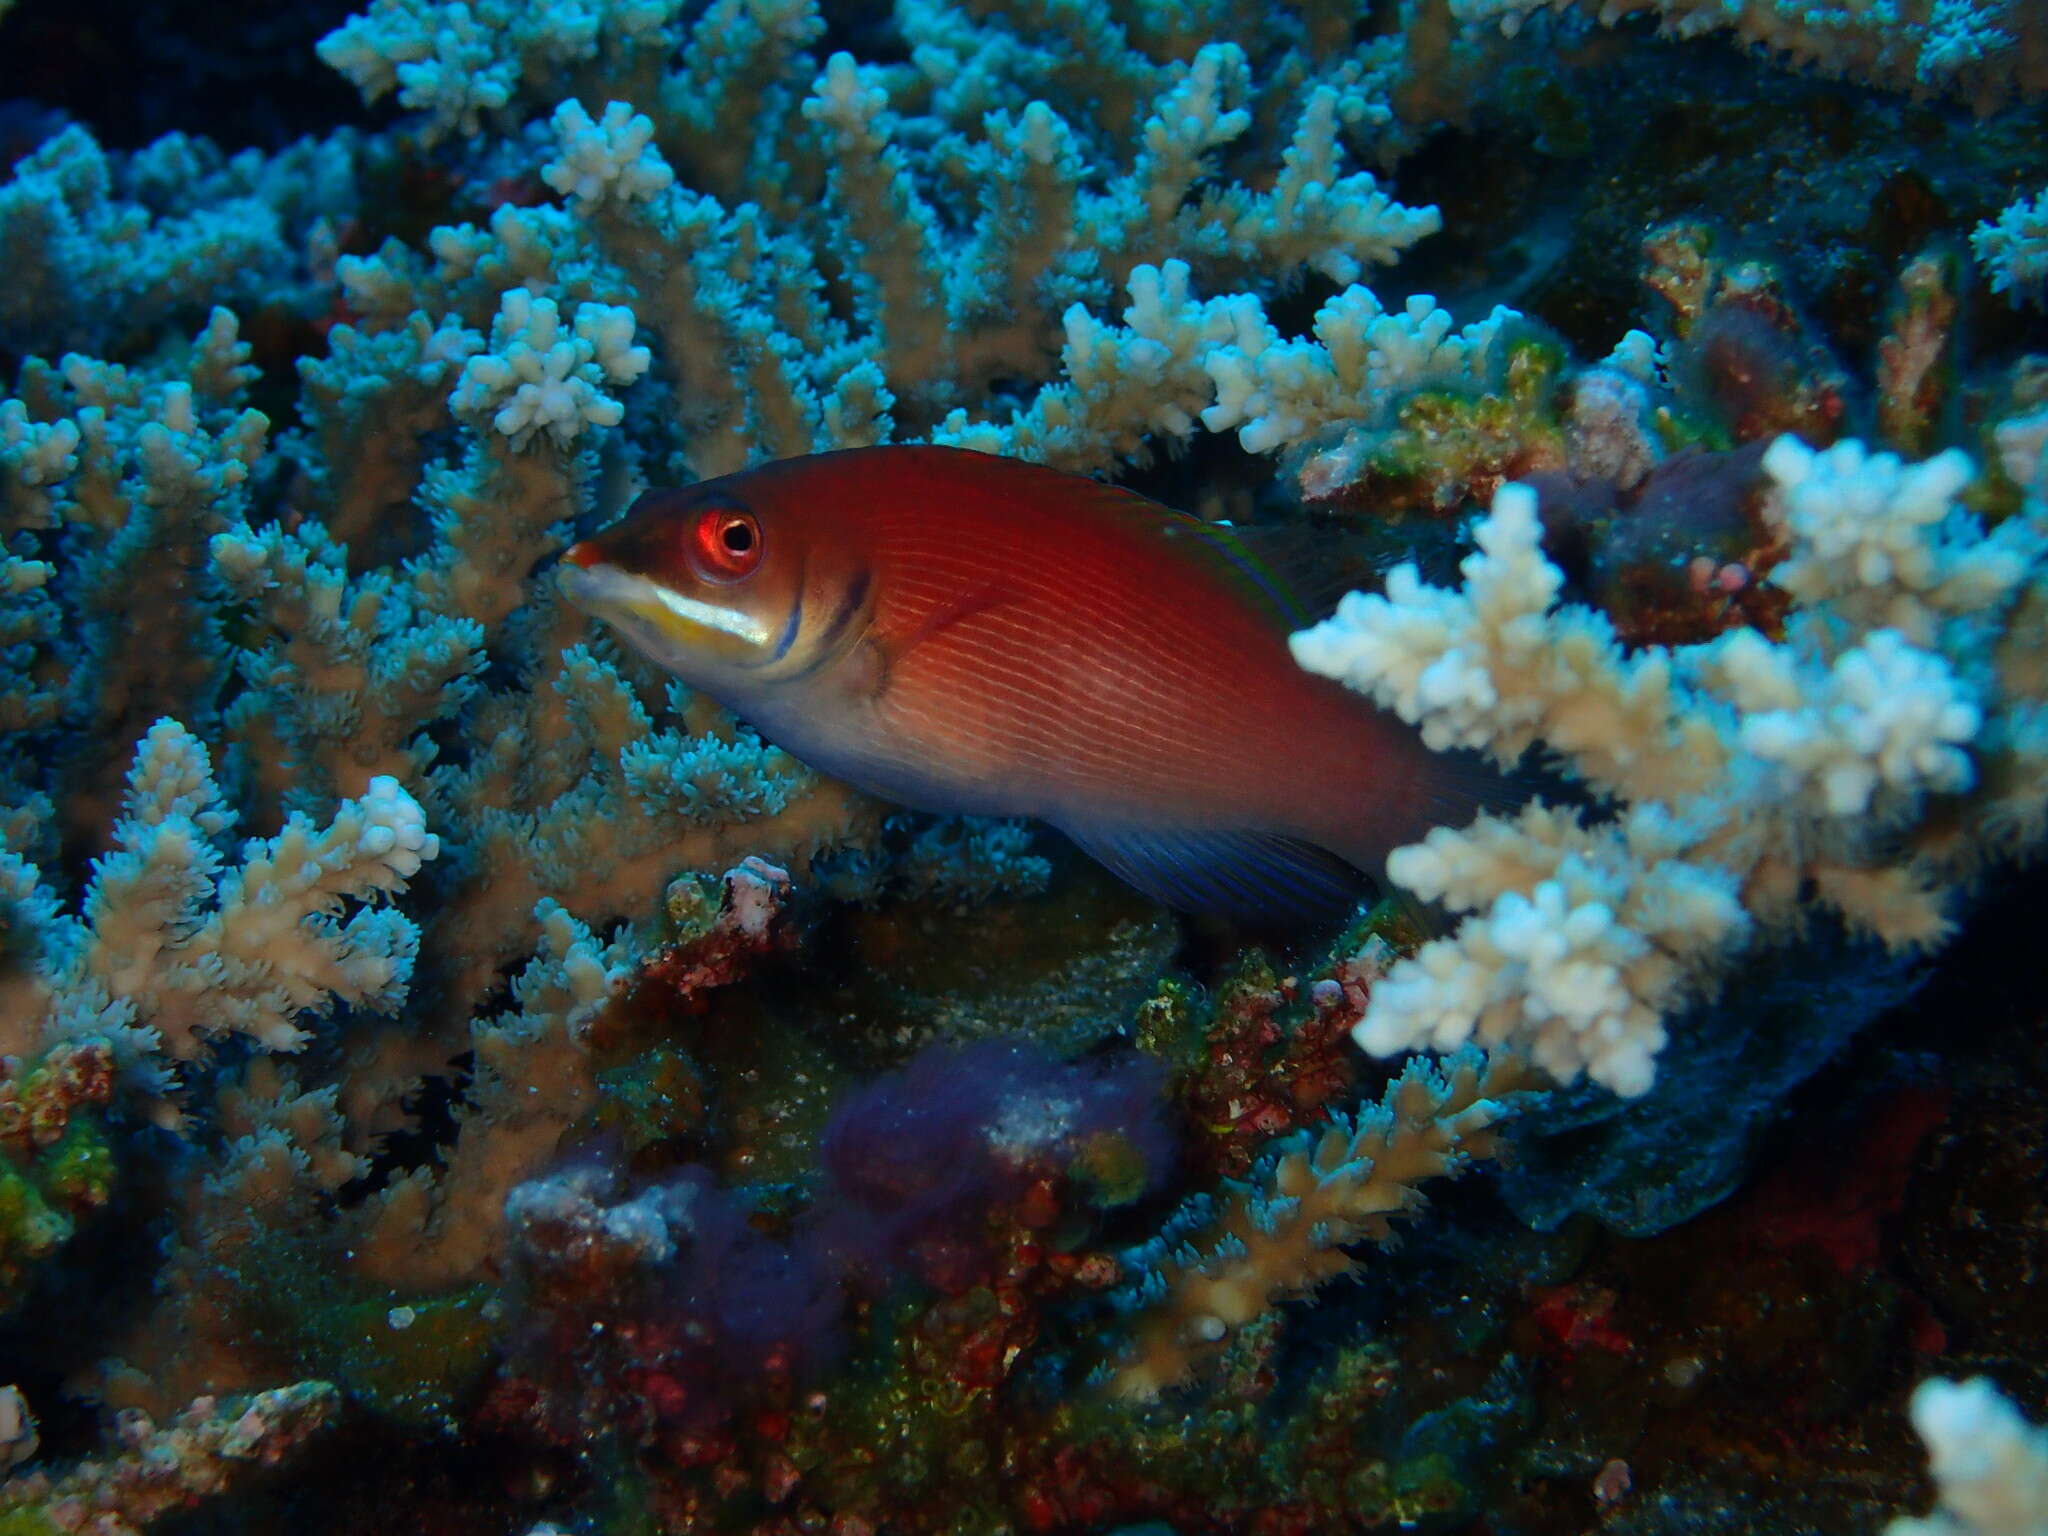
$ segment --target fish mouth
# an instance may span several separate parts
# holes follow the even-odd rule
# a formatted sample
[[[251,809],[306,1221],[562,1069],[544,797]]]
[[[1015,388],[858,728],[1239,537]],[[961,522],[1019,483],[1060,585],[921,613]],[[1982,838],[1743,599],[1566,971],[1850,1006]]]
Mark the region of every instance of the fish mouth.
[[[645,585],[644,579],[631,577],[616,566],[603,563],[573,563],[566,556],[556,569],[557,587],[569,601],[597,617],[604,618],[611,612],[629,610],[636,585]]]
[[[606,562],[565,558],[557,568],[557,585],[567,600],[616,628],[654,658],[673,668],[673,657],[708,653],[728,657],[753,657],[764,651],[774,639],[764,626],[745,612],[692,598],[650,578],[637,575]]]

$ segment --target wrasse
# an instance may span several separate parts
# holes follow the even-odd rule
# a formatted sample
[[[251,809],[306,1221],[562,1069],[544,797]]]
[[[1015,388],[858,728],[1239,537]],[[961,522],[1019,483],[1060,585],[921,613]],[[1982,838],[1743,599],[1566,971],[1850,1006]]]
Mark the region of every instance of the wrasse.
[[[646,492],[619,523],[567,550],[558,573],[565,594],[681,680],[714,696],[765,737],[820,771],[917,810],[1043,818],[1132,885],[1174,907],[1272,921],[1326,912],[1352,902],[1391,850],[1439,824],[1467,820],[1499,782],[1425,748],[1413,729],[1332,681],[1305,673],[1289,655],[1287,633],[1313,618],[1238,532],[1184,516],[1135,493],[1033,464],[943,447],[894,445],[783,460],[679,489]]]

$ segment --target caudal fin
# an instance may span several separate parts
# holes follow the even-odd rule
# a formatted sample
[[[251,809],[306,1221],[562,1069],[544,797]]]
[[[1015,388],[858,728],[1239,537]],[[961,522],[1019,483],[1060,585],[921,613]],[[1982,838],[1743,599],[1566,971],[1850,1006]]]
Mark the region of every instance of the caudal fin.
[[[1389,774],[1360,807],[1355,834],[1339,846],[1343,856],[1368,872],[1388,894],[1398,895],[1385,876],[1386,859],[1395,848],[1419,842],[1438,827],[1463,828],[1487,812],[1509,817],[1536,799],[1553,804],[1578,798],[1571,788],[1543,769],[1532,752],[1511,769],[1505,769],[1476,751],[1431,751],[1416,740],[1406,775]]]

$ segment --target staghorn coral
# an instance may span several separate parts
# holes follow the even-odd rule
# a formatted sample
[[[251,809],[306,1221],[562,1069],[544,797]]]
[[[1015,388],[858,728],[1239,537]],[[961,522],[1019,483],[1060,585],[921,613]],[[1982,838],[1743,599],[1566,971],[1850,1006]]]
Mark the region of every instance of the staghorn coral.
[[[344,802],[325,829],[295,815],[275,837],[247,842],[238,865],[228,866],[216,843],[232,822],[203,746],[180,725],[166,719],[153,728],[136,752],[112,852],[98,863],[80,914],[65,913],[34,867],[12,852],[0,852],[11,899],[30,914],[30,965],[7,983],[7,1047],[33,1057],[69,1042],[106,1052],[137,1089],[153,1092],[168,1081],[153,1062],[157,1053],[188,1059],[219,1035],[243,1035],[264,1050],[300,1050],[310,1037],[298,1021],[341,1005],[391,1013],[404,999],[418,940],[418,928],[396,911],[371,905],[374,897],[399,893],[439,851],[418,805],[390,778],[373,779],[361,799]]]
[[[1695,0],[1604,0],[1579,7],[1609,27],[1639,11],[1654,14],[1660,34],[1683,40],[1726,29],[1747,45],[1786,56],[1792,62],[1899,90],[1958,92],[1988,108],[2010,94],[2039,91],[2048,80],[2048,61],[2024,5],[1982,0],[1939,0],[1935,3],[1897,7],[1827,6],[1804,0],[1742,0],[1732,5]],[[1465,25],[1496,25],[1511,36],[1531,12],[1564,0],[1451,0],[1452,16]]]
[[[162,1411],[198,1385],[241,1387],[263,1375],[316,1365],[351,1389],[413,1419],[446,1419],[450,1401],[483,1369],[487,1332],[474,1286],[503,1271],[513,1234],[504,1217],[510,1193],[553,1162],[597,1112],[598,1066],[591,1031],[634,972],[625,943],[603,943],[555,903],[544,901],[536,914],[543,944],[512,981],[512,1008],[475,1020],[468,1043],[473,1063],[452,1143],[438,1164],[402,1171],[344,1204],[338,1197],[372,1171],[369,1161],[350,1149],[340,1103],[365,1087],[352,1080],[312,1090],[258,1062],[222,1095],[215,1114],[226,1146],[206,1180],[187,1189],[155,1309],[101,1371],[101,1390],[111,1402]],[[730,872],[708,917],[652,961],[649,984],[684,1009],[748,973],[777,944],[787,876],[754,860]],[[381,1323],[394,1307],[412,1309],[425,1321],[415,1336],[394,1338]],[[266,1349],[247,1347],[251,1332],[265,1336]]]
[[[220,303],[250,304],[284,290],[312,291],[319,283],[307,258],[353,210],[356,141],[345,132],[323,142],[308,140],[275,158],[252,151],[228,159],[208,143],[174,133],[142,153],[114,163],[86,129],[74,125],[51,137],[18,164],[0,194],[0,244],[12,277],[0,302],[0,351],[13,354],[99,348],[118,340],[150,339],[167,325],[187,325]]]
[[[1131,1346],[1109,1373],[1108,1388],[1121,1397],[1147,1400],[1183,1381],[1197,1366],[1288,1294],[1311,1290],[1355,1267],[1345,1248],[1363,1240],[1388,1241],[1392,1216],[1414,1211],[1422,1199],[1413,1186],[1496,1155],[1492,1128],[1504,1117],[1513,1096],[1533,1081],[1525,1063],[1505,1052],[1487,1059],[1469,1055],[1446,1061],[1441,1075],[1418,1061],[1390,1084],[1380,1103],[1325,1128],[1277,1139],[1245,1181],[1226,1184],[1215,1199],[1204,1198],[1172,1220],[1157,1239],[1124,1259],[1139,1281],[1120,1301],[1133,1314]]]
[[[844,53],[832,57],[801,103],[814,175],[823,176],[822,218],[794,216],[778,231],[752,203],[732,208],[678,183],[646,116],[615,99],[595,121],[579,103],[555,115],[557,153],[540,175],[570,197],[572,216],[501,210],[488,236],[465,225],[442,233],[431,273],[393,258],[342,264],[344,281],[385,324],[502,286],[532,271],[573,270],[578,295],[633,306],[674,370],[687,460],[700,475],[740,467],[747,455],[855,445],[923,425],[964,398],[978,401],[1005,377],[1041,375],[1063,310],[1072,329],[1082,300],[1149,261],[1186,249],[1216,276],[1316,268],[1348,280],[1367,262],[1385,262],[1436,227],[1434,210],[1404,208],[1379,191],[1369,172],[1340,175],[1335,95],[1311,95],[1271,193],[1192,196],[1214,152],[1246,134],[1251,115],[1230,105],[1250,90],[1245,56],[1235,46],[1205,50],[1176,84],[1169,71],[1147,129],[1149,149],[1127,168],[1086,162],[1075,132],[1042,101],[987,122],[988,141],[960,151],[989,164],[992,183],[1017,187],[966,240],[945,232],[909,159],[895,143],[888,88]],[[850,274],[851,325],[840,319],[816,276],[822,261]],[[1074,468],[1108,463],[1101,447],[1077,440],[1048,455]],[[720,353],[744,360],[735,371],[708,366]]]
[[[2048,288],[2048,189],[2030,199],[2021,197],[2007,206],[1995,221],[1980,223],[1970,234],[1971,247],[1979,260],[1990,269],[1992,291],[2009,294],[2013,303],[2041,303]]]

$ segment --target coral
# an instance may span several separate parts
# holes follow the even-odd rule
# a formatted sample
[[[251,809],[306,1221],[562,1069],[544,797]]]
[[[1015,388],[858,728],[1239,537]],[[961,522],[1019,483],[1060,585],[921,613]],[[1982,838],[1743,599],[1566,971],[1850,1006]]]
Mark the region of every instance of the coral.
[[[610,97],[598,118],[580,101],[554,114],[555,154],[539,174],[571,199],[571,211],[501,209],[488,233],[460,225],[437,234],[434,268],[392,252],[340,264],[343,281],[378,328],[486,303],[519,281],[573,273],[569,297],[630,308],[672,370],[683,455],[701,475],[739,467],[752,455],[858,445],[1002,395],[1004,379],[1042,377],[1057,330],[1090,324],[1085,302],[1183,250],[1217,278],[1316,270],[1347,281],[1369,263],[1384,264],[1438,226],[1436,212],[1395,203],[1368,172],[1341,171],[1345,91],[1331,84],[1306,91],[1267,190],[1202,184],[1208,165],[1251,135],[1249,61],[1234,43],[1198,49],[1188,63],[1140,72],[1152,105],[1136,155],[1112,154],[1101,120],[1119,100],[1078,92],[1060,108],[1002,90],[1000,100],[931,98],[932,81],[833,54],[804,90],[786,46],[812,33],[802,8],[759,17],[762,66],[779,70],[754,141],[779,148],[780,165],[748,168],[756,203],[725,199],[727,148],[703,143],[690,125],[709,83],[679,72],[658,83],[627,70],[642,94]],[[344,27],[326,45],[373,94],[426,65],[418,50],[454,41],[479,24],[468,8],[391,3]],[[991,203],[970,238],[933,211],[958,168],[909,154],[941,123],[959,154],[977,167]],[[666,16],[596,7],[577,26],[576,58],[653,43]],[[1141,451],[1130,429],[1106,423],[1040,447],[1033,456],[1089,467]],[[845,273],[852,316],[842,319],[818,277],[824,267]],[[534,28],[514,25],[497,35],[530,71]],[[466,74],[465,92],[500,93],[492,73],[512,61]],[[473,98],[453,113],[474,132]]]
[[[395,1182],[365,1207],[359,1259],[363,1272],[384,1283],[417,1288],[449,1285],[489,1269],[507,1238],[501,1227],[502,1204],[513,1187],[551,1161],[572,1124],[592,1109],[595,1095],[589,1036],[629,969],[628,950],[616,940],[605,945],[557,904],[543,900],[535,914],[544,932],[543,948],[513,982],[514,1011],[473,1026],[474,1073],[454,1150],[438,1175],[423,1169]],[[728,872],[714,917],[699,930],[649,957],[649,981],[683,1002],[732,983],[777,943],[776,923],[788,876],[758,859]]]
[[[1959,1383],[1930,1378],[1915,1390],[1910,1408],[1914,1425],[1925,1443],[1940,1496],[1936,1512],[1926,1519],[1897,1519],[1888,1528],[1889,1536],[1936,1536],[1940,1533],[1979,1533],[1984,1536],[2027,1536],[2048,1526],[2048,1435],[2029,1425],[1987,1379],[1979,1377]]]
[[[208,1496],[224,1525],[757,1532],[1172,1529],[1194,1536],[1484,1524],[1540,1535],[1741,1507],[1820,1529],[1871,1529],[1905,1485],[1827,1459],[1853,1440],[1903,1467],[1903,1389],[1940,1353],[2023,1354],[2022,1264],[2032,1198],[2015,1036],[1984,1046],[1931,1195],[1906,1135],[1866,1157],[1883,1216],[1810,1212],[1751,1167],[1967,1053],[1989,986],[1917,1039],[1906,999],[1947,937],[2024,956],[2026,938],[1977,931],[2048,830],[2047,385],[2036,361],[2042,42],[2015,4],[1612,3],[916,0],[830,9],[808,0],[371,0],[318,46],[359,126],[233,152],[265,120],[262,77],[206,73],[236,48],[158,7],[161,53],[100,89],[220,79],[221,112],[145,144],[82,95],[0,119],[0,1299],[14,1387],[0,1392],[0,1529],[126,1531]],[[1360,593],[1295,642],[1302,659],[1542,794],[1398,853],[1394,898],[1331,935],[1183,925],[1026,824],[904,816],[826,780],[557,601],[553,563],[645,491],[802,452],[923,440],[1001,451],[1124,482],[1241,533],[1319,595],[1339,570]],[[29,5],[0,21],[20,59],[102,58],[103,26]],[[349,1444],[271,1506],[231,1485],[345,1411]],[[1393,1248],[1426,1179],[1496,1158],[1511,1109],[1520,1166],[1456,1186]],[[1997,1409],[1936,1396],[1936,1430],[2006,1431]],[[1919,1214],[1969,1173],[1971,1236]],[[276,18],[206,6],[203,25],[261,41]],[[1379,1069],[1372,1050],[1500,1048]],[[1823,1518],[1784,1502],[1800,1477],[1834,1491]]]
[[[608,198],[629,202],[646,200],[673,183],[673,173],[652,147],[654,128],[651,119],[622,102],[608,103],[601,120],[593,121],[579,102],[572,99],[558,106],[552,123],[563,158],[542,168],[542,178],[554,191],[569,197],[579,211],[587,213]]]
[[[1726,29],[1745,43],[1824,70],[1900,90],[1942,90],[1962,93],[1987,106],[2014,92],[2039,91],[2048,77],[2048,68],[2021,4],[1957,0],[1914,8],[1835,8],[1798,0],[1743,0],[1731,5],[1712,0],[1605,0],[1581,8],[1607,26],[1644,10],[1655,16],[1660,33],[1682,39]],[[1564,0],[1451,0],[1452,15],[1466,25],[1497,25],[1512,36],[1529,13]]]
[[[198,1399],[161,1428],[145,1414],[128,1414],[118,1428],[119,1450],[54,1473],[38,1469],[11,1477],[0,1491],[0,1528],[31,1533],[89,1530],[111,1536],[134,1536],[160,1517],[220,1495],[247,1469],[273,1467],[291,1456],[305,1440],[322,1430],[340,1407],[340,1395],[329,1382],[309,1381],[248,1396]]]
[[[1332,421],[1374,417],[1410,391],[1445,382],[1467,385],[1485,376],[1497,337],[1513,313],[1503,310],[1452,333],[1453,319],[1426,295],[1414,296],[1397,314],[1386,311],[1372,291],[1354,283],[1322,307],[1314,319],[1315,342],[1283,340],[1254,295],[1195,300],[1188,263],[1171,260],[1131,270],[1123,328],[1109,327],[1074,309],[1065,316],[1064,382],[1039,392],[1030,409],[1001,427],[972,425],[958,413],[943,424],[936,440],[1074,467],[1089,467],[1131,452],[1136,433],[1146,429],[1185,439],[1199,424],[1212,431],[1234,430],[1247,451],[1271,452]],[[1145,414],[1132,418],[1128,398],[1149,401]]]
[[[490,0],[475,5],[423,3],[419,0],[375,0],[368,11],[351,19],[319,43],[319,55],[373,100],[395,90],[402,105],[425,112],[428,139],[450,131],[475,136],[489,119],[505,125],[518,120],[510,110],[516,99],[556,101],[573,91],[573,71],[606,53],[605,63],[630,69],[635,52],[664,50],[675,42],[665,30],[676,8],[673,4],[598,0],[534,10]]]
[[[1391,1217],[1418,1207],[1417,1182],[1456,1173],[1496,1154],[1492,1128],[1506,1113],[1511,1096],[1531,1081],[1526,1065],[1512,1055],[1452,1058],[1441,1076],[1418,1062],[1391,1083],[1380,1103],[1318,1132],[1305,1132],[1274,1142],[1248,1180],[1227,1185],[1216,1200],[1202,1199],[1169,1223],[1159,1238],[1124,1259],[1137,1278],[1122,1300],[1133,1316],[1131,1345],[1110,1375],[1109,1388],[1123,1398],[1147,1399],[1176,1384],[1284,1296],[1315,1288],[1354,1268],[1345,1246],[1367,1239],[1388,1240]]]
[[[503,295],[487,350],[467,360],[449,403],[456,415],[488,419],[491,429],[509,438],[513,452],[523,448],[537,432],[546,432],[558,446],[569,446],[586,426],[615,427],[623,418],[623,406],[600,391],[605,383],[629,384],[647,370],[650,356],[646,348],[630,346],[635,321],[631,312],[621,307],[588,304],[578,307],[571,334],[565,336],[555,303],[516,289]]]
[[[0,350],[11,354],[96,349],[122,338],[144,338],[197,317],[218,303],[252,303],[310,282],[302,246],[315,219],[346,220],[353,204],[353,147],[348,136],[304,144],[274,160],[252,152],[227,160],[209,144],[173,134],[116,167],[86,129],[74,125],[53,136],[20,161],[0,192],[0,245],[12,276],[0,303]],[[293,183],[312,183],[301,196],[293,196]]]
[[[1959,310],[1950,263],[1928,254],[1908,263],[1900,275],[1898,303],[1887,334],[1880,342],[1878,429],[1884,441],[1899,451],[1923,456],[1933,448],[1937,428],[1936,415],[1939,404],[1948,397],[1954,360],[1954,332]]]
[[[394,1012],[405,995],[418,940],[417,927],[394,910],[370,905],[371,897],[398,894],[440,850],[418,804],[388,776],[373,779],[361,799],[344,802],[325,829],[295,815],[275,837],[248,842],[237,865],[228,867],[215,842],[233,822],[203,746],[174,720],[154,727],[136,751],[113,852],[99,863],[80,915],[61,914],[32,867],[10,853],[8,873],[20,900],[44,907],[34,976],[13,1002],[14,1050],[98,1034],[114,1039],[121,1058],[159,1049],[177,1057],[195,1056],[210,1037],[239,1033],[267,1050],[297,1050],[309,1039],[297,1020],[340,1004]],[[336,919],[350,901],[360,904],[345,923]]]
[[[2048,189],[2031,198],[2016,199],[1993,221],[1982,222],[1971,231],[1970,241],[1977,258],[1989,268],[1992,291],[2010,294],[2014,302],[2042,303],[2048,290]]]
[[[1622,653],[1603,614],[1556,604],[1562,575],[1541,553],[1534,492],[1511,486],[1497,493],[1458,593],[1426,586],[1411,566],[1392,572],[1384,595],[1348,597],[1335,617],[1293,639],[1303,665],[1350,682],[1418,725],[1432,746],[1483,748],[1510,764],[1541,740],[1591,785],[1628,803],[1619,819],[1601,822],[1536,806],[1512,821],[1488,815],[1463,832],[1440,829],[1389,860],[1395,882],[1472,917],[1395,966],[1359,1025],[1360,1042],[1376,1052],[1525,1040],[1543,1067],[1566,1079],[1583,1070],[1626,1095],[1649,1089],[1666,1014],[1708,981],[1757,928],[1790,924],[1805,882],[1848,923],[1897,947],[1928,945],[1946,935],[1938,873],[1996,855],[2000,828],[2033,803],[2038,770],[2031,747],[1986,723],[2001,708],[2025,711],[1980,651],[1981,622],[2038,601],[2040,536],[2021,522],[1986,531],[1954,504],[1971,471],[1959,453],[1910,467],[1849,442],[1819,454],[1783,437],[1761,461],[1775,488],[1764,513],[1790,551],[1771,579],[1804,607],[1781,644],[1744,629],[1676,653]],[[1960,797],[1986,783],[1960,810],[1966,841],[1938,852],[1915,850],[1910,834],[1932,797]],[[2017,756],[2011,767],[1987,772],[1964,750],[1990,735],[1980,750]]]
[[[494,1315],[487,1281],[504,1271],[513,1237],[504,1220],[508,1195],[559,1158],[575,1131],[596,1121],[605,1018],[633,970],[622,942],[603,943],[554,903],[535,914],[544,942],[513,980],[509,1009],[474,1021],[467,1044],[473,1063],[449,1144],[432,1165],[392,1171],[374,1191],[360,1188],[371,1164],[348,1149],[340,1084],[311,1092],[259,1060],[214,1110],[228,1145],[206,1178],[183,1191],[176,1235],[152,1311],[99,1373],[109,1401],[161,1411],[201,1383],[237,1387],[262,1376],[319,1369],[380,1410],[413,1421],[444,1423],[485,1364]],[[657,955],[645,985],[677,1008],[703,1007],[703,997],[744,975],[776,946],[786,875],[757,862],[730,872],[705,921]],[[350,1078],[346,1094],[373,1096],[374,1084]]]

